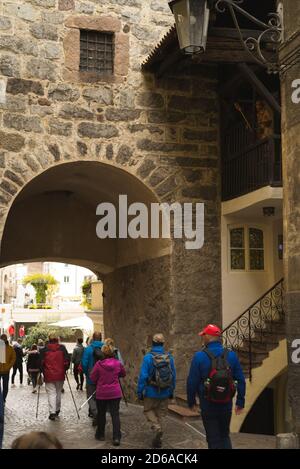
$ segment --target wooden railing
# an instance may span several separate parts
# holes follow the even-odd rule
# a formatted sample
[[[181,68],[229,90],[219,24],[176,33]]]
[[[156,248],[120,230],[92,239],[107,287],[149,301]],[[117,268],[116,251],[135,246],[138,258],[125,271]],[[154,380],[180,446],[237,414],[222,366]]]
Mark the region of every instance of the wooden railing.
[[[268,185],[273,186],[282,186],[281,140],[279,135],[274,135],[270,138],[253,142],[249,133],[242,133],[235,141],[227,140],[226,156],[224,155],[222,166],[222,196],[223,200],[228,200],[248,193]]]

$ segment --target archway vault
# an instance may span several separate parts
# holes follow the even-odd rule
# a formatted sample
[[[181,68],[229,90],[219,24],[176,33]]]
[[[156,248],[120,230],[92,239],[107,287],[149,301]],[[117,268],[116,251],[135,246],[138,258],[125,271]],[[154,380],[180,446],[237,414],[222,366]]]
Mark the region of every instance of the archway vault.
[[[104,275],[118,268],[170,254],[170,240],[154,239],[121,239],[108,239],[100,240],[96,235],[96,226],[97,222],[96,207],[100,202],[110,202],[117,208],[119,195],[124,194],[128,196],[128,204],[135,202],[142,202],[148,206],[158,200],[154,193],[135,176],[124,170],[98,161],[74,161],[56,165],[33,177],[16,195],[10,208],[6,221],[2,240],[0,261],[1,265],[45,259],[55,261],[75,263],[89,268]]]

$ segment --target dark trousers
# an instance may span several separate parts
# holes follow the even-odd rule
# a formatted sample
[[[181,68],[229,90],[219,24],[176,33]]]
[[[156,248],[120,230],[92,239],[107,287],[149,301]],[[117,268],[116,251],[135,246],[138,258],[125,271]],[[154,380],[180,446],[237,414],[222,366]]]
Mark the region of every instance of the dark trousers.
[[[33,371],[29,372],[30,377],[32,382],[33,388],[36,388],[37,384],[37,379],[40,372],[38,371]]]
[[[20,384],[24,383],[23,382],[23,363],[16,363],[13,368],[12,380],[12,384],[14,384],[14,382],[17,371],[19,371],[20,375]]]
[[[8,392],[9,384],[9,373],[4,373],[6,374],[0,374],[0,386],[2,390],[3,399],[4,403],[5,403]],[[1,382],[2,380],[2,384]]]
[[[84,376],[83,372],[78,373],[80,372],[78,370],[79,365],[74,365],[74,377],[77,384],[80,384],[81,388],[83,386],[84,380]],[[80,378],[80,383],[79,380],[79,376]]]
[[[230,438],[230,423],[232,414],[231,410],[217,409],[202,411],[202,416],[203,424],[205,429],[207,442],[208,444],[208,449],[232,449],[232,446]]]
[[[121,440],[121,429],[119,411],[120,403],[121,399],[113,399],[111,400],[97,400],[97,409],[98,413],[97,418],[98,427],[97,428],[97,432],[99,436],[105,436],[106,414],[107,410],[110,412],[112,420],[113,430],[113,440]]]

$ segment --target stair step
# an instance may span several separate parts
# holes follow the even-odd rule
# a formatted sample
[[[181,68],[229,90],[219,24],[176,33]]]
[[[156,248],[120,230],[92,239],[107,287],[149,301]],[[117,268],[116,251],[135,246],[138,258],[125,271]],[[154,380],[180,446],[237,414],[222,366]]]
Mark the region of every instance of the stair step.
[[[176,393],[176,395],[175,397],[178,402],[179,405],[185,407],[189,406],[188,405],[187,401],[187,397],[185,393]],[[196,397],[196,403],[199,404],[199,399],[200,398]]]
[[[257,338],[253,338],[251,341],[251,346],[252,350],[265,351],[269,352],[271,351],[278,346],[278,340],[275,338],[270,338],[270,340],[266,341],[261,341],[261,340]],[[249,350],[249,340],[245,340],[243,343],[242,349]]]
[[[198,419],[200,415],[200,412],[195,412],[190,409],[189,408],[173,404],[168,405],[168,409],[171,414],[184,420],[185,419]]]
[[[252,360],[255,361],[259,360],[263,360],[268,357],[269,354],[268,351],[261,351],[253,350],[252,348]],[[242,348],[237,351],[239,359],[240,358],[249,359],[249,350],[247,349],[242,349]]]

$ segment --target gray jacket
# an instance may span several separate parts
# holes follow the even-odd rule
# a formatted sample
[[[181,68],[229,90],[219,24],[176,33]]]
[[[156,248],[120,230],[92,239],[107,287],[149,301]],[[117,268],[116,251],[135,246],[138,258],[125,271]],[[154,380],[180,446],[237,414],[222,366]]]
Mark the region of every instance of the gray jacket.
[[[83,345],[82,345],[77,344],[74,349],[72,355],[71,362],[75,365],[79,365],[81,362],[82,357],[84,349]]]

